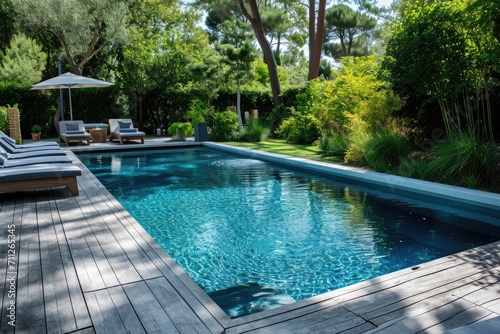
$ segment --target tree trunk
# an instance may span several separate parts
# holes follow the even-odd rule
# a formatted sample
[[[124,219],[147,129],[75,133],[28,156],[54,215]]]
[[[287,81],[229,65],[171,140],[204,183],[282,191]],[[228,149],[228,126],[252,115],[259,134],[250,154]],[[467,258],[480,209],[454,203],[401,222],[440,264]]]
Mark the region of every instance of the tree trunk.
[[[240,82],[240,78],[238,78],[237,87],[237,108],[238,122],[238,126],[239,132],[241,132],[243,131],[243,127],[241,109],[241,97]]]
[[[312,80],[318,77],[319,69],[321,58],[324,35],[324,28],[326,9],[326,0],[319,0],[318,19],[316,24],[315,5],[315,0],[309,0],[309,71],[308,80]]]
[[[260,14],[256,0],[248,0],[250,8],[251,14],[248,11],[243,0],[238,0],[240,8],[245,16],[251,24],[259,44],[264,55],[264,61],[267,65],[268,69],[273,97],[274,105],[276,107],[280,106],[282,103],[281,91],[278,73],[277,66],[271,46],[265,35]]]

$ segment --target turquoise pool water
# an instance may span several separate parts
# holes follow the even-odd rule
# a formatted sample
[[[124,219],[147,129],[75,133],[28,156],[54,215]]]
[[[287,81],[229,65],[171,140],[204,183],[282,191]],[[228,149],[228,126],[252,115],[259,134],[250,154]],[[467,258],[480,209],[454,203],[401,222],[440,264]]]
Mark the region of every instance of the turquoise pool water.
[[[290,170],[261,161],[205,149],[173,150],[166,150],[79,154],[80,159],[182,268],[232,316],[237,316],[276,305],[306,298],[497,240],[497,238],[463,229],[451,224],[458,221],[462,224],[478,224],[473,218],[465,222],[462,214],[453,211],[436,211],[425,203],[378,193],[372,190],[328,178]]]

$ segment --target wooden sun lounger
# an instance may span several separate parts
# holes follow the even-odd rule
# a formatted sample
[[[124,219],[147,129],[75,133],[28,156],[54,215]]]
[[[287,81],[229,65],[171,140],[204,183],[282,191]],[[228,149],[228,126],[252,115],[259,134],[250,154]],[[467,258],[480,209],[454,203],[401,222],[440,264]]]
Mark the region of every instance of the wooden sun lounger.
[[[83,121],[79,120],[72,121],[59,121],[60,138],[68,145],[72,142],[83,142],[87,144],[85,145],[90,145],[90,141],[91,137],[89,133],[86,132]]]
[[[109,119],[110,135],[110,142],[117,138],[120,142],[120,144],[123,144],[123,141],[136,140],[140,140],[141,143],[144,144],[144,139],[145,133],[133,127],[133,123],[131,119]]]
[[[74,164],[64,163],[53,163],[51,164],[41,164],[18,167],[6,168],[0,168],[0,193],[6,193],[56,187],[67,186],[74,197],[79,195],[77,180],[77,176],[81,176],[81,169]]]

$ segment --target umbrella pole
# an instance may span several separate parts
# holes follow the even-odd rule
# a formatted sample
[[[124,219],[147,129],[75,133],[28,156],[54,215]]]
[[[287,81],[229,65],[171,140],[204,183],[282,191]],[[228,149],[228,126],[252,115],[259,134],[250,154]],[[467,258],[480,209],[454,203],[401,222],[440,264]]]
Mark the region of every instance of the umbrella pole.
[[[70,118],[72,122],[73,119],[72,110],[72,106],[71,91],[71,87],[69,87],[69,95],[70,111]]]

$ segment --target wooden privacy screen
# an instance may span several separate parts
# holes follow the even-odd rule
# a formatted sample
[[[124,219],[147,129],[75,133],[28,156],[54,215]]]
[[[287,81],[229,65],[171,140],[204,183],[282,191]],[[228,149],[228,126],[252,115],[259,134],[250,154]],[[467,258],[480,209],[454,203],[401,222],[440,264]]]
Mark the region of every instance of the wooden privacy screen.
[[[21,139],[22,138],[21,133],[20,123],[19,116],[19,110],[16,108],[8,108],[8,117],[9,125],[10,137],[17,141]]]

